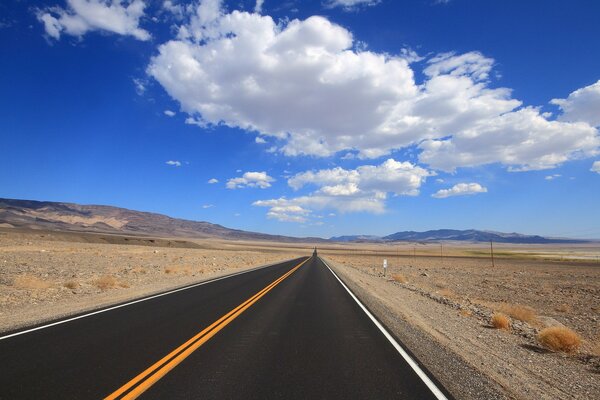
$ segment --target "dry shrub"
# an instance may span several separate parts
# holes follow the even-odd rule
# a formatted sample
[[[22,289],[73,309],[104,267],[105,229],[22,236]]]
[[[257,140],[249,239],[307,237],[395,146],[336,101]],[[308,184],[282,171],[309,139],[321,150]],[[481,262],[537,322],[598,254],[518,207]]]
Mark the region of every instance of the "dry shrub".
[[[110,275],[104,275],[99,278],[93,282],[95,286],[102,290],[105,290],[113,288],[117,286],[118,282],[116,278]]]
[[[464,309],[463,308],[460,312],[460,315],[464,317],[469,317],[473,315],[472,311]]]
[[[568,304],[561,304],[555,308],[555,311],[563,313],[567,313],[571,311],[571,306]]]
[[[142,266],[138,266],[133,268],[132,268],[131,272],[137,274],[146,274],[146,270]]]
[[[443,288],[439,290],[438,289],[437,293],[442,296],[445,297],[452,297],[456,294],[450,289],[446,288]]]
[[[494,328],[499,329],[506,330],[510,330],[511,324],[510,320],[506,315],[499,313],[494,313],[492,316],[491,320],[491,324]]]
[[[175,274],[180,273],[186,275],[191,275],[192,272],[190,267],[170,266],[169,267],[165,267],[164,272],[167,274]]]
[[[167,274],[172,274],[177,273],[178,268],[176,267],[172,267],[166,267],[164,268],[164,272]]]
[[[397,282],[405,284],[406,283],[408,283],[408,280],[404,275],[400,274],[394,274],[392,277],[393,280]]]
[[[122,288],[129,288],[130,286],[127,282],[121,281],[120,283],[119,281],[119,286]]]
[[[553,326],[542,330],[538,335],[537,338],[540,343],[547,348],[554,351],[559,351],[567,353],[572,353],[578,350],[581,345],[581,338],[575,331],[563,326]]]
[[[33,290],[42,289],[46,289],[52,286],[52,284],[37,277],[28,274],[24,274],[19,276],[15,278],[14,285],[15,287],[23,289],[35,289]]]
[[[70,280],[66,282],[65,281],[64,285],[66,288],[71,289],[75,289],[79,287],[79,283],[75,280]]]
[[[526,322],[534,322],[536,319],[536,312],[533,308],[526,306],[515,304],[505,304],[500,307],[499,311],[500,311],[515,319]]]

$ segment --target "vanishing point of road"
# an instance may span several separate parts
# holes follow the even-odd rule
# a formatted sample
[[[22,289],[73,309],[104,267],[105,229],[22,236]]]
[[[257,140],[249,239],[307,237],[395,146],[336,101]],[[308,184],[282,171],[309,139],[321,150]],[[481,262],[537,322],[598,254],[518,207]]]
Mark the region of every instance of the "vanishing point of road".
[[[450,396],[436,385],[364,308],[320,258],[314,255],[210,281],[124,305],[0,337],[0,399],[227,399],[442,399]]]

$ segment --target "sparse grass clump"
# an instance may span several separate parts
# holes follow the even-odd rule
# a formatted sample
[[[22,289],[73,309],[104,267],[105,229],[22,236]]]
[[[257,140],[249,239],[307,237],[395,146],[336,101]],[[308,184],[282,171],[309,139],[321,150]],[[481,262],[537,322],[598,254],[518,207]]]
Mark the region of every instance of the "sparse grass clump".
[[[438,289],[438,294],[444,297],[448,297],[449,298],[455,296],[455,294],[451,289],[447,288],[443,288],[439,290]]]
[[[64,283],[64,287],[68,288],[69,289],[73,290],[79,287],[79,283],[75,280],[70,280]]]
[[[392,274],[392,279],[397,282],[405,284],[406,283],[408,283],[408,280],[404,275],[400,274],[394,274],[393,276]]]
[[[537,337],[538,341],[545,347],[553,351],[558,351],[568,353],[572,353],[577,351],[581,345],[582,339],[575,331],[563,326],[553,326],[542,330]]]
[[[119,284],[116,278],[110,275],[104,275],[99,278],[92,283],[97,287],[102,290],[107,290],[115,287]]]
[[[491,324],[494,328],[499,329],[506,330],[510,330],[511,324],[509,317],[501,313],[494,313],[492,316],[491,320]]]
[[[176,274],[191,275],[192,271],[190,267],[188,266],[169,266],[165,267],[164,272],[167,274]]]
[[[14,286],[18,288],[25,289],[32,289],[37,290],[42,289],[46,289],[52,286],[52,284],[39,278],[32,275],[25,274],[19,276],[15,278],[14,282]]]
[[[473,315],[472,311],[464,309],[463,308],[460,312],[460,315],[464,317],[471,317]]]
[[[535,321],[537,317],[536,312],[533,308],[526,306],[515,304],[505,304],[500,307],[499,311],[513,318],[521,321],[530,323]]]
[[[567,313],[571,311],[571,307],[570,305],[565,303],[560,305],[555,308],[555,311],[563,313]]]

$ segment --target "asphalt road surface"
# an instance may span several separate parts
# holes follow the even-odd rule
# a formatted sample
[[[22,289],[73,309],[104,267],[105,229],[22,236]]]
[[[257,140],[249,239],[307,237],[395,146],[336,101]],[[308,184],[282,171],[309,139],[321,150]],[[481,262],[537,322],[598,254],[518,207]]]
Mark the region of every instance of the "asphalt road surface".
[[[326,265],[317,257],[293,260],[71,321],[15,336],[0,339],[0,399],[195,399],[434,399],[436,388],[431,388],[405,360],[391,342],[367,315]]]

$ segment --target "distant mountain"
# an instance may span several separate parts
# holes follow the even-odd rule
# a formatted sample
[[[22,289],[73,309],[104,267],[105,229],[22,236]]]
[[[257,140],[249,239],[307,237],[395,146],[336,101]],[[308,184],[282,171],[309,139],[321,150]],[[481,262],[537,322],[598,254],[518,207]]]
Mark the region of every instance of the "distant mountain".
[[[109,206],[95,205],[83,205],[68,203],[5,199],[0,198],[0,226],[50,230],[126,234],[150,236],[197,238],[216,238],[236,240],[263,240],[285,242],[322,242],[326,239],[316,238],[298,238],[237,230],[202,221],[195,221],[173,218],[160,214],[144,212]]]
[[[383,237],[385,241],[458,241],[487,242],[491,241],[499,243],[543,244],[552,243],[578,243],[583,241],[581,240],[556,238],[548,238],[536,235],[527,235],[516,233],[508,233],[474,230],[463,230],[442,229],[438,230],[433,230],[422,232],[409,231],[399,232]]]
[[[384,242],[399,241],[422,242],[449,241],[482,242],[487,242],[491,241],[499,243],[528,244],[572,243],[579,243],[586,242],[585,240],[554,238],[548,238],[536,235],[525,235],[517,233],[507,233],[476,230],[463,230],[441,229],[422,232],[408,231],[399,232],[389,235],[381,237],[364,235],[353,235],[333,237],[329,240],[341,242]]]
[[[378,236],[370,235],[348,235],[344,236],[340,236],[332,237],[328,240],[339,242],[374,242],[383,241],[382,237]]]

